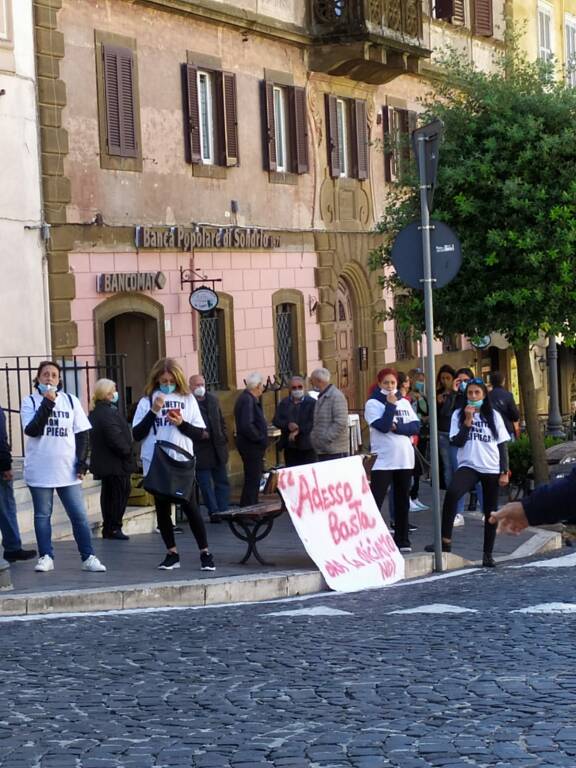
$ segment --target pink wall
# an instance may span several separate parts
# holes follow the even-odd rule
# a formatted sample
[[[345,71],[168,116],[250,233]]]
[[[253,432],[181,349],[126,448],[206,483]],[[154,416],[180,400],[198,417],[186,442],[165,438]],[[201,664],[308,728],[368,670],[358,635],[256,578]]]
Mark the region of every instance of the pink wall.
[[[318,298],[314,283],[314,269],[317,265],[316,253],[311,252],[219,251],[214,252],[197,252],[194,256],[194,269],[212,279],[223,279],[215,288],[233,296],[237,383],[241,388],[244,377],[253,370],[272,376],[275,370],[272,295],[281,288],[292,288],[302,291],[305,306],[308,372],[322,363],[318,358],[318,345],[320,330],[315,317],[308,313],[309,297]],[[75,275],[76,297],[72,302],[72,318],[78,326],[78,346],[75,351],[78,356],[95,354],[94,308],[111,295],[96,292],[96,276],[103,273],[163,271],[167,278],[165,289],[145,293],[164,305],[166,325],[166,353],[181,360],[187,374],[198,372],[198,354],[195,341],[196,318],[188,303],[189,287],[180,288],[180,267],[187,269],[191,266],[190,254],[167,251],[130,252],[78,252],[70,254],[71,269]]]

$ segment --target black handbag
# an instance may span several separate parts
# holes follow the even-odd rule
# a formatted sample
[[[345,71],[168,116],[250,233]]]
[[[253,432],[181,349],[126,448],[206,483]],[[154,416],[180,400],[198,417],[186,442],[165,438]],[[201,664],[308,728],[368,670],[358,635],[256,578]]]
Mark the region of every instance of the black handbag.
[[[168,441],[158,440],[155,444],[153,455],[149,470],[143,481],[143,488],[153,495],[163,497],[176,502],[184,500],[188,501],[192,498],[195,491],[195,473],[196,459],[192,454],[175,444]],[[174,454],[178,454],[182,459],[174,458]]]

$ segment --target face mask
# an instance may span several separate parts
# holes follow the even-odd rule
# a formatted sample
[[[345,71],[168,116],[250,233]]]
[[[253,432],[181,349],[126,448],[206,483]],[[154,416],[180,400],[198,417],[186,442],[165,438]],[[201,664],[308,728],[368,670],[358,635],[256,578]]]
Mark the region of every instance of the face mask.
[[[169,395],[167,394],[172,394],[176,389],[176,385],[174,384],[161,384],[159,387],[160,391],[164,394]]]
[[[459,391],[461,392],[465,392],[468,382],[469,381],[461,381],[459,385]]]
[[[419,393],[423,393],[424,391],[424,382],[420,381],[416,381],[418,382],[415,382],[414,387]]]
[[[302,399],[304,397],[305,391],[302,389],[296,389],[291,391],[291,395],[293,399],[298,400]]]
[[[479,400],[477,400],[471,401],[473,400],[468,400],[468,405],[476,408],[480,408],[481,407],[483,403],[483,399]]]
[[[111,399],[111,403],[115,404],[118,402],[119,398],[119,394],[116,390],[116,392],[114,392]]]
[[[38,385],[38,389],[41,394],[45,394],[48,392],[57,391],[57,387],[47,384],[39,383]]]
[[[206,392],[206,390],[205,386],[198,386],[193,390],[193,394],[197,397],[201,398],[205,396]]]
[[[395,388],[389,389],[381,388],[381,390],[380,390],[382,394],[388,396],[386,395],[392,394],[396,391]]]

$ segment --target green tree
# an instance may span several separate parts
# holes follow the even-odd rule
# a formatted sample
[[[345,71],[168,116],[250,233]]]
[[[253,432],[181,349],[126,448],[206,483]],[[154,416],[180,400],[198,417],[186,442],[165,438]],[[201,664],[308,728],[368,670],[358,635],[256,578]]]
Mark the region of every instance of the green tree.
[[[435,326],[438,337],[454,333],[470,336],[499,332],[507,337],[515,352],[537,483],[547,480],[547,467],[532,375],[530,346],[541,329],[548,334],[561,333],[569,344],[576,339],[576,91],[553,79],[552,65],[528,62],[512,42],[503,55],[495,60],[493,72],[483,72],[451,52],[442,63],[446,76],[428,99],[421,123],[438,116],[445,125],[433,215],[455,229],[462,243],[463,266],[454,282],[435,292]],[[379,230],[391,235],[386,245],[372,254],[372,267],[384,270],[383,286],[394,292],[403,287],[389,267],[392,236],[407,223],[419,218],[418,182],[409,178],[389,196]],[[388,311],[388,316],[422,330],[424,324],[423,293],[407,289],[407,299]]]

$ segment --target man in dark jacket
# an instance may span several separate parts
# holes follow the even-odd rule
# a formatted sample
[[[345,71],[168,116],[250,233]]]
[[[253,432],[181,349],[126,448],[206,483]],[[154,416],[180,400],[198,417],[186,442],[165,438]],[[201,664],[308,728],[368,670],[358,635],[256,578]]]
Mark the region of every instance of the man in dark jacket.
[[[304,379],[298,375],[291,378],[289,386],[290,394],[278,404],[273,422],[282,432],[278,447],[284,451],[285,465],[289,467],[313,463],[317,460],[316,455],[311,443],[310,436],[314,421],[314,410],[316,403],[314,399],[306,394],[304,387]]]
[[[509,503],[491,515],[490,522],[497,524],[499,533],[518,533],[530,525],[534,526],[557,523],[573,517],[575,513],[576,483],[576,468],[568,476],[551,484],[541,486],[537,488],[528,496],[520,501]]]
[[[100,501],[103,520],[102,537],[115,540],[129,540],[128,536],[122,531],[123,517],[131,490],[131,474],[135,469],[131,428],[115,406],[113,397],[116,391],[114,382],[104,379],[96,383],[94,407],[89,414],[89,419],[92,426],[90,433],[91,452],[90,459],[90,469],[95,478],[101,480],[101,492]]]
[[[12,484],[13,477],[12,470],[11,448],[8,442],[5,416],[4,411],[0,407],[0,529],[4,551],[4,559],[11,563],[36,557],[36,550],[23,550],[17,518],[17,513]]]
[[[259,401],[264,389],[263,377],[258,373],[251,373],[246,379],[246,389],[240,394],[235,403],[234,412],[236,428],[236,442],[244,467],[244,484],[240,500],[240,506],[248,506],[256,504],[258,500],[260,482],[263,469],[263,462],[268,440],[267,424]]]
[[[489,379],[492,389],[489,393],[488,397],[492,407],[500,413],[503,419],[506,429],[513,439],[519,437],[519,424],[520,414],[512,393],[505,389],[505,376],[497,370],[489,374]]]
[[[211,522],[220,522],[212,516],[217,512],[227,511],[230,500],[230,486],[227,469],[227,464],[229,456],[228,447],[228,438],[226,424],[217,398],[206,391],[205,378],[201,375],[192,375],[189,380],[190,389],[197,401],[208,432],[208,437],[202,440],[198,439],[193,440],[196,459],[196,474],[204,504],[207,508]]]

